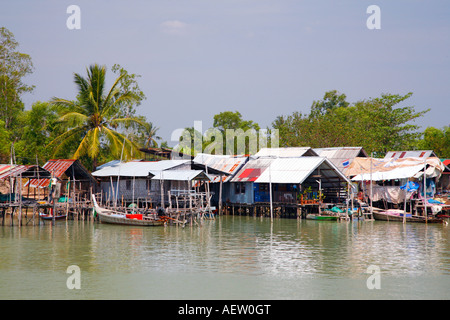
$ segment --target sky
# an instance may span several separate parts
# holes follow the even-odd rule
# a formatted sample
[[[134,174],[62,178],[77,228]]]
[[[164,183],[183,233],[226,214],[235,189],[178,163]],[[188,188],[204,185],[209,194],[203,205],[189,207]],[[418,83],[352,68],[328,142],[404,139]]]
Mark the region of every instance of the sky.
[[[214,115],[224,111],[240,111],[244,120],[253,120],[263,128],[270,127],[277,116],[288,115],[296,111],[308,114],[313,101],[322,99],[326,91],[335,90],[345,94],[349,102],[378,97],[383,93],[398,94],[414,93],[400,106],[414,106],[417,111],[432,109],[415,123],[424,129],[429,126],[441,128],[450,124],[450,1],[399,0],[395,1],[332,0],[180,0],[136,1],[102,0],[80,1],[73,0],[7,1],[1,2],[0,23],[13,33],[20,45],[18,50],[31,56],[35,70],[24,82],[35,86],[34,93],[22,96],[27,109],[36,101],[46,101],[54,97],[74,99],[77,91],[73,80],[73,73],[86,74],[86,67],[95,63],[108,66],[107,78],[111,83],[115,77],[110,68],[118,63],[129,72],[140,75],[139,84],[147,98],[137,109],[137,113],[144,116],[159,128],[158,134],[173,147],[172,133],[177,129],[194,126],[194,121],[202,121],[203,132],[212,125]],[[68,29],[67,24],[74,12],[66,10],[72,4],[80,8],[80,29]],[[381,11],[379,17],[366,9],[371,5],[377,5]],[[368,29],[367,20],[379,22],[380,29]]]

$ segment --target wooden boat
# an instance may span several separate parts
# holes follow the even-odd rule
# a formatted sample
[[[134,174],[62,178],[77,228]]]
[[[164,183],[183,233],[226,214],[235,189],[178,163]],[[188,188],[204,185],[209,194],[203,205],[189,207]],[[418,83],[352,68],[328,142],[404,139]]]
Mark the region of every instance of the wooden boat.
[[[331,221],[336,221],[340,218],[339,217],[334,215],[318,214],[307,214],[306,217],[306,219],[311,220]]]
[[[54,215],[41,213],[39,215],[41,219],[46,220],[53,220],[53,216]],[[56,215],[54,218],[55,220],[59,220],[66,219],[67,215],[63,214],[64,215]]]
[[[386,210],[388,211],[373,211],[373,215],[375,220],[387,221],[402,222],[404,218],[402,213],[396,211],[392,211]],[[429,223],[443,223],[443,219],[436,217],[427,217],[427,219],[424,218],[426,217],[420,216],[416,216],[408,214],[407,214],[405,218],[405,222]]]
[[[164,219],[160,219],[157,215],[146,216],[142,214],[126,214],[122,212],[112,210],[100,207],[97,203],[94,194],[92,197],[94,205],[94,211],[98,216],[101,223],[114,224],[120,225],[141,226],[160,226],[164,225],[166,221]]]

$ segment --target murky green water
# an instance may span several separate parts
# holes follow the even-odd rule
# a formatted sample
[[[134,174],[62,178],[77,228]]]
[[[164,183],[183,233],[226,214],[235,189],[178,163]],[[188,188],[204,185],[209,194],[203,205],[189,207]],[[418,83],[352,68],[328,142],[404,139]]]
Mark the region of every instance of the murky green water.
[[[206,221],[201,227],[153,227],[149,228],[118,226],[79,221],[57,222],[55,226],[0,226],[0,299],[450,299],[450,226],[383,222],[331,222],[279,219],[271,223],[270,219],[225,216],[212,221]],[[80,267],[80,289],[68,289],[67,280],[73,274],[65,272],[71,264]],[[367,280],[376,276],[380,288],[368,289]],[[379,268],[380,274],[366,273],[370,265]]]

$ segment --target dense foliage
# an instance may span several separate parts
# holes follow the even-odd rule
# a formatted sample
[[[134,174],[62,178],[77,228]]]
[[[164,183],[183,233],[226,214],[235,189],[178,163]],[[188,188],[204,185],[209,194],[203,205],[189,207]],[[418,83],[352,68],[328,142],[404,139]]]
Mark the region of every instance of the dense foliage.
[[[411,150],[416,148],[421,137],[420,127],[410,122],[424,115],[428,110],[417,112],[413,106],[398,106],[412,96],[412,92],[405,95],[391,94],[384,94],[380,97],[351,103],[347,102],[345,94],[339,94],[336,90],[325,93],[323,100],[313,102],[310,113],[304,114],[297,112],[287,116],[279,116],[273,123],[273,127],[279,130],[280,136],[280,146],[308,146],[317,148],[322,147],[347,146],[362,146],[369,153],[373,152],[380,157],[390,150]]]

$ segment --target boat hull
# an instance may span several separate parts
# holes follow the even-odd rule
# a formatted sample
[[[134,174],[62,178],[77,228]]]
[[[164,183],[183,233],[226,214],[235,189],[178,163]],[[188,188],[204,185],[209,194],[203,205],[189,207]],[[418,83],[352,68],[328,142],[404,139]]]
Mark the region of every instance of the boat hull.
[[[320,215],[314,214],[307,214],[306,217],[306,219],[311,220],[329,221],[337,221],[339,217],[337,216]]]
[[[382,212],[375,212],[374,210],[373,215],[375,220],[386,221],[403,222],[403,216],[399,215],[395,215],[389,214]],[[404,218],[406,222],[427,223],[442,223],[443,221],[442,219],[438,218],[430,217],[426,219],[424,217],[414,216],[408,216]]]
[[[120,217],[119,215],[115,215],[100,213],[98,213],[99,219],[101,223],[112,224],[120,225],[141,226],[159,226],[164,225],[164,221],[154,219],[150,219],[146,220],[147,219],[140,220],[136,219],[132,219],[124,217]]]
[[[40,217],[43,220],[53,220],[53,216],[51,215],[45,214],[41,214]],[[55,220],[59,220],[66,219],[67,216],[65,215],[59,215],[54,217]]]
[[[108,209],[103,208],[99,206],[94,195],[92,195],[92,199],[94,206],[93,208],[95,213],[97,214],[101,223],[121,225],[136,226],[161,226],[165,224],[165,221],[158,219],[150,219],[146,217],[143,217],[139,219],[127,218],[125,214],[115,211]],[[128,216],[134,216],[133,214]]]

